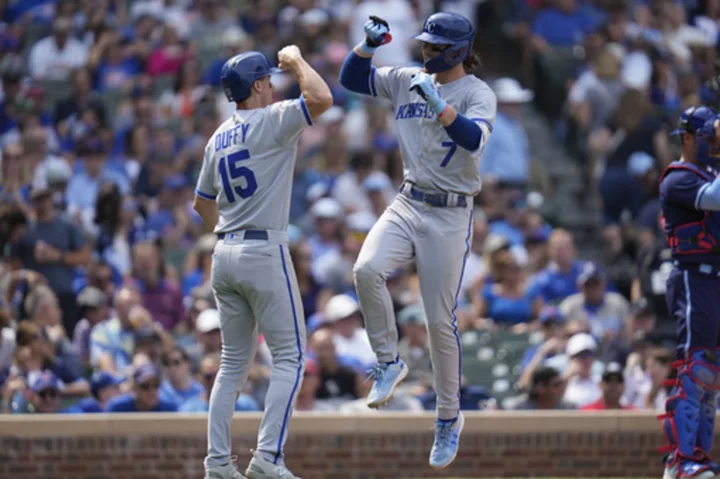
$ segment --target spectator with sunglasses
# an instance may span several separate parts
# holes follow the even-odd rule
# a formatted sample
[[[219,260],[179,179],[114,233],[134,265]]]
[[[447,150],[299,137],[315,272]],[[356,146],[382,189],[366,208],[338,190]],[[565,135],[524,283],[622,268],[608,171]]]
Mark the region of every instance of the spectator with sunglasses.
[[[612,410],[625,410],[634,409],[633,406],[621,404],[621,400],[624,390],[624,377],[621,365],[617,363],[610,363],[607,366],[601,378],[600,387],[602,391],[602,398],[579,409],[585,411]]]
[[[114,398],[109,402],[106,408],[106,412],[177,412],[177,406],[160,398],[159,392],[161,381],[161,375],[160,370],[153,364],[147,363],[136,366],[132,378],[132,391]]]
[[[572,404],[563,401],[563,395],[565,391],[566,382],[558,371],[551,367],[541,367],[533,372],[528,394],[527,399],[517,404],[512,408],[515,410],[541,410],[564,409],[576,409]]]
[[[175,347],[162,355],[163,373],[164,377],[160,386],[160,398],[181,408],[186,402],[200,395],[205,392],[204,386],[193,378],[191,372],[191,365],[189,357],[185,351],[179,347]]]
[[[180,408],[180,412],[208,412],[209,406],[209,392],[211,391],[217,375],[219,371],[220,356],[217,352],[204,357],[200,364],[198,379],[203,384],[204,388],[203,392],[196,396],[187,400]],[[259,411],[260,409],[257,403],[253,397],[247,394],[241,392],[235,404],[235,412],[242,412]]]
[[[30,384],[31,397],[27,412],[35,413],[50,414],[58,413],[60,408],[60,388],[61,382],[51,371],[45,371],[33,379]]]

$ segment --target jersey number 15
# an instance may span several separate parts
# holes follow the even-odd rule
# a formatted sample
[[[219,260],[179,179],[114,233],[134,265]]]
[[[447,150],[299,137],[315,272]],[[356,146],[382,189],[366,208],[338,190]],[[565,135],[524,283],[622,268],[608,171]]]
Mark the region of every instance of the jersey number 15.
[[[243,199],[251,197],[256,191],[258,186],[253,171],[248,168],[243,166],[239,166],[239,163],[250,158],[249,150],[241,150],[220,159],[219,164],[219,171],[221,178],[225,195],[229,203],[236,202],[235,193]],[[233,186],[239,178],[244,178],[246,184],[244,187],[239,185]]]

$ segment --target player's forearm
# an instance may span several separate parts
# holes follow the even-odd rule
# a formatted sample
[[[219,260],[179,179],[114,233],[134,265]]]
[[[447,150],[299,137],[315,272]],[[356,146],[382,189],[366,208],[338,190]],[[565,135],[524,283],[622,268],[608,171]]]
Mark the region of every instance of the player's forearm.
[[[219,214],[217,204],[213,201],[203,199],[196,196],[193,204],[193,208],[198,214],[203,222],[210,231],[214,231],[219,219]]]
[[[457,143],[460,147],[470,151],[476,151],[480,146],[484,138],[483,130],[479,124],[458,113],[453,107],[447,105],[439,115],[439,120],[452,140]]]
[[[331,92],[327,84],[317,72],[303,59],[299,59],[294,62],[292,66],[298,78],[301,92],[307,107],[312,118],[317,118],[330,108],[333,104],[333,100]]]
[[[371,58],[372,54],[361,52],[359,45],[347,56],[342,66],[339,77],[340,84],[345,88],[354,92],[367,95],[371,95],[370,84],[370,76],[372,72],[372,62]]]

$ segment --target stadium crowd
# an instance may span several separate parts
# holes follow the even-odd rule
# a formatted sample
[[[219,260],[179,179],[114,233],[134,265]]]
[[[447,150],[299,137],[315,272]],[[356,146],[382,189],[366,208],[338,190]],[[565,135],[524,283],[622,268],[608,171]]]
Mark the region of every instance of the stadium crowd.
[[[475,200],[474,233],[456,308],[464,353],[462,408],[574,409],[663,408],[675,329],[664,302],[664,281],[672,264],[659,225],[658,174],[678,153],[666,133],[685,105],[716,102],[712,82],[720,19],[720,0],[445,0],[94,0],[8,0],[3,3],[0,31],[0,164],[0,402],[3,413],[163,411],[207,412],[208,395],[219,367],[220,321],[208,282],[215,239],[190,207],[206,140],[232,110],[219,87],[220,66],[234,54],[255,48],[274,61],[279,47],[296,43],[331,86],[335,106],[301,136],[291,204],[291,248],[308,328],[309,360],[297,402],[298,411],[368,412],[363,399],[370,390],[363,372],[375,362],[353,287],[352,267],[366,234],[396,193],[403,169],[387,103],[359,98],[338,85],[339,69],[351,46],[361,41],[366,17],[375,13],[389,21],[395,40],[375,55],[377,65],[417,65],[420,50],[410,39],[433,10],[454,10],[476,21],[480,46],[491,37],[504,57],[518,60],[517,81],[487,67],[481,71],[498,96],[498,117],[481,163],[484,187]],[[602,197],[604,224],[597,226],[605,248],[602,262],[587,261],[578,254],[573,234],[543,212],[542,201],[552,196],[521,119],[526,108],[537,108],[581,168],[589,193]],[[410,265],[387,278],[401,335],[400,354],[410,367],[410,376],[385,410],[419,410],[435,408],[430,360],[417,276]],[[236,403],[237,412],[262,410],[272,361],[261,337],[248,383]],[[272,78],[277,100],[300,94],[294,78],[279,73]],[[490,65],[498,65],[497,52],[480,50]]]

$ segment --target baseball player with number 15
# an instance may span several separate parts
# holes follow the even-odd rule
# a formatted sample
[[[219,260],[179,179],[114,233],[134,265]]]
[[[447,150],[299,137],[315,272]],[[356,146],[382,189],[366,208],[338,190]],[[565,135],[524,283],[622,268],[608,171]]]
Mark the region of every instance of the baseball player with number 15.
[[[230,426],[236,400],[254,359],[258,330],[262,333],[272,355],[272,373],[256,450],[245,473],[248,479],[292,479],[296,477],[284,466],[283,451],[294,401],[303,377],[306,335],[301,298],[288,250],[288,224],[293,172],[300,132],[332,105],[332,97],[328,86],[303,58],[297,46],[287,46],[278,53],[280,69],[290,69],[297,75],[302,95],[298,99],[272,103],[273,92],[270,75],[276,71],[261,52],[246,52],[229,59],[221,70],[221,83],[228,100],[238,106],[233,115],[218,128],[208,142],[196,190],[194,207],[204,222],[219,237],[212,258],[211,283],[220,315],[222,342],[222,354],[220,370],[211,392],[208,421],[208,455],[205,461],[206,479],[244,479],[232,462]]]
[[[415,259],[427,321],[438,402],[435,435],[429,462],[435,468],[446,468],[455,458],[464,421],[459,409],[461,374],[460,341],[455,313],[459,289],[472,235],[472,202],[480,187],[479,163],[481,154],[493,127],[496,113],[496,97],[486,83],[465,71],[475,66],[472,51],[474,33],[471,23],[462,16],[451,13],[437,13],[428,18],[416,39],[421,41],[424,68],[375,68],[372,64],[373,51],[392,40],[387,22],[373,15],[365,25],[366,40],[354,48],[345,61],[340,74],[340,83],[351,91],[391,100],[404,164],[404,181],[396,198],[369,233],[354,268],[355,283],[370,340],[379,362],[371,373],[375,383],[368,397],[368,406],[375,409],[386,403],[409,371],[397,352],[398,337],[391,298],[385,284],[390,272]]]

